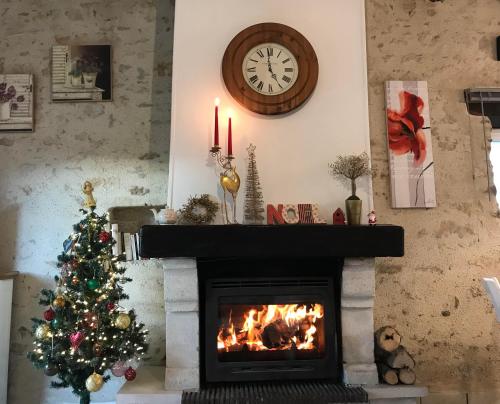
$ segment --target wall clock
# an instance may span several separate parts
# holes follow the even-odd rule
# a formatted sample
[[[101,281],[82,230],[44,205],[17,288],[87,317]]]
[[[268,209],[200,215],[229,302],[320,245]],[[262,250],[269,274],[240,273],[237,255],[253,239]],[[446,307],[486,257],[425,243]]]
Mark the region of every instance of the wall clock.
[[[248,27],[235,36],[226,49],[222,63],[222,73],[225,84],[231,95],[242,105],[253,112],[268,115],[282,114],[293,110],[305,102],[313,92],[317,82],[319,69],[317,57],[313,48],[307,39],[296,30],[286,25],[275,23],[262,23]]]

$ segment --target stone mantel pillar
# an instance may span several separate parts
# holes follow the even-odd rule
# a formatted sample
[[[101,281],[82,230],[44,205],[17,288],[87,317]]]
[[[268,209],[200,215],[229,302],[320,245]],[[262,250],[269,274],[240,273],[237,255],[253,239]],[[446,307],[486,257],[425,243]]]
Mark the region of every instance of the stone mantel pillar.
[[[344,367],[344,382],[350,384],[374,385],[378,383],[377,369],[374,361],[374,320],[373,313],[375,290],[375,258],[345,258],[342,279],[341,312],[342,344]]]
[[[166,356],[165,389],[171,391],[179,391],[199,388],[199,303],[196,258],[170,258],[163,260],[166,321]]]

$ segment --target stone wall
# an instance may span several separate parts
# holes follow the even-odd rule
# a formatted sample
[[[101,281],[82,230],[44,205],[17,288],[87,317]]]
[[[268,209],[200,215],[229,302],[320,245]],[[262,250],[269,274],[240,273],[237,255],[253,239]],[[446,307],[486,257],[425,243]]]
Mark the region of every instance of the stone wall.
[[[485,154],[481,119],[468,117],[463,99],[463,89],[470,87],[500,87],[500,62],[496,62],[495,38],[499,33],[500,0],[491,0],[367,0],[367,34],[371,140],[373,164],[377,172],[374,178],[374,202],[380,222],[403,225],[406,233],[406,253],[404,258],[378,260],[376,283],[376,325],[394,324],[403,335],[405,344],[417,359],[419,382],[428,384],[435,390],[451,389],[470,390],[494,389],[500,378],[498,374],[500,330],[480,282],[481,277],[499,275],[500,249],[500,220],[495,216],[496,204],[488,199]],[[426,210],[394,210],[390,208],[390,200],[384,106],[384,84],[385,80],[428,80],[438,208]]]
[[[82,201],[80,189],[84,180],[89,179],[94,183],[98,209],[103,212],[112,206],[166,203],[170,115],[170,98],[173,2],[166,0],[114,0],[98,1],[76,0],[72,1],[2,0],[0,4],[0,73],[33,73],[35,77],[35,134],[0,134],[0,261],[0,271],[18,270],[22,273],[16,281],[12,330],[9,386],[9,403],[76,401],[69,390],[57,391],[48,388],[49,381],[41,371],[35,371],[25,356],[31,347],[30,318],[41,314],[37,293],[44,286],[51,286],[57,256],[62,248],[62,242],[72,230],[72,224],[79,220],[79,209]],[[113,48],[113,103],[66,103],[54,104],[50,102],[50,50],[52,45],[67,44],[111,44]],[[112,400],[120,382],[115,380],[94,397],[95,401]],[[135,282],[138,288],[147,289],[148,279]]]

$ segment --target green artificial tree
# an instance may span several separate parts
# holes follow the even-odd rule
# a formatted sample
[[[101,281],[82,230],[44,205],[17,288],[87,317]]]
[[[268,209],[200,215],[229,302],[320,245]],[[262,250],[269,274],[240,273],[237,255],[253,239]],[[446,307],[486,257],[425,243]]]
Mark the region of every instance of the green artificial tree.
[[[63,244],[64,250],[58,258],[59,275],[54,276],[57,287],[53,290],[43,289],[41,293],[40,304],[46,308],[43,314],[43,319],[33,318],[34,346],[28,357],[36,368],[43,368],[46,375],[59,377],[57,381],[52,381],[51,387],[58,388],[71,387],[80,400],[80,404],[90,403],[90,393],[97,391],[110,379],[109,371],[115,376],[124,376],[128,380],[132,380],[136,377],[134,367],[147,351],[146,334],[143,323],[137,323],[134,310],[126,311],[118,302],[128,298],[120,285],[132,281],[124,275],[126,268],[120,262],[124,260],[123,255],[113,256],[112,247],[115,242],[106,228],[108,221],[106,215],[101,216],[95,213],[96,204],[92,194],[92,184],[85,182],[83,191],[86,195],[86,210],[82,209],[83,219],[74,226],[74,231]]]

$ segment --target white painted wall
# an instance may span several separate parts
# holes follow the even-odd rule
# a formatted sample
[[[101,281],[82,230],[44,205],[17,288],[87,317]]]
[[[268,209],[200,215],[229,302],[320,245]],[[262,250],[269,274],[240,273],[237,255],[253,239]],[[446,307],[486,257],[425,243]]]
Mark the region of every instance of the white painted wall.
[[[219,195],[218,175],[208,153],[212,141],[213,101],[216,96],[221,98],[221,129],[225,143],[227,120],[225,111],[230,108],[234,110],[233,129],[234,152],[242,181],[239,197],[239,216],[242,217],[246,171],[246,148],[251,141],[257,146],[257,162],[266,203],[283,201],[293,203],[314,201],[320,204],[321,211],[331,223],[332,212],[339,206],[344,207],[344,200],[350,193],[347,187],[330,177],[327,164],[341,154],[369,152],[364,6],[364,0],[289,0],[285,1],[275,0],[184,0],[176,3],[175,16],[172,115],[169,186],[171,203],[176,208],[180,207],[190,195],[204,193]],[[318,85],[310,100],[300,109],[286,116],[266,117],[252,113],[239,106],[226,90],[221,75],[221,61],[227,45],[235,35],[246,27],[261,22],[279,22],[297,29],[311,42],[318,56],[320,69]],[[359,196],[364,200],[364,221],[371,202],[371,185],[369,179],[360,182]]]

